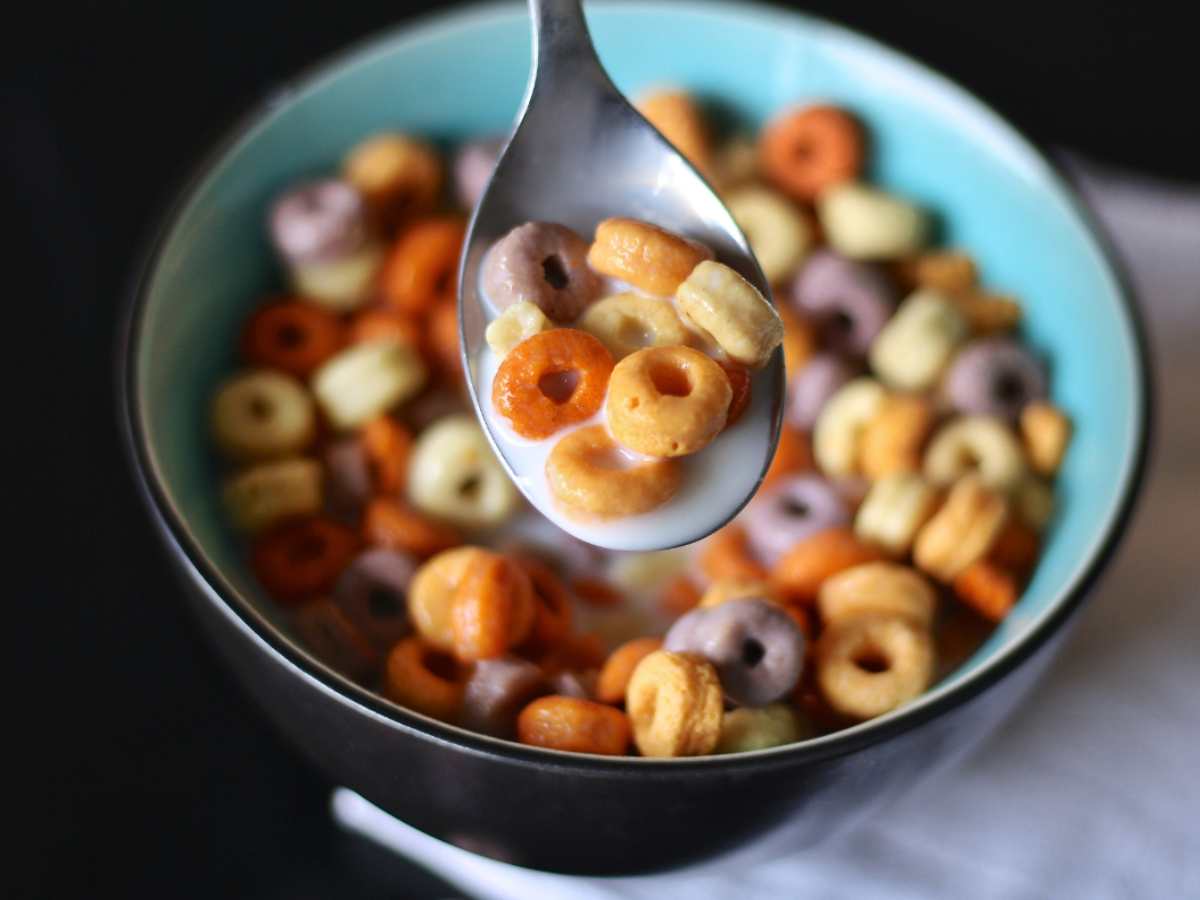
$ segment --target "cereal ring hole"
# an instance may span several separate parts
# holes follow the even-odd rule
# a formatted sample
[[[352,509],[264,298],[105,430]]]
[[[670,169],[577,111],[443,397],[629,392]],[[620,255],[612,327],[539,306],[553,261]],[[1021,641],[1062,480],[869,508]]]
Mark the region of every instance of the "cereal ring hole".
[[[567,287],[569,283],[569,277],[563,261],[559,255],[555,254],[546,257],[542,262],[543,275],[546,282],[554,289],[561,290]]]
[[[686,397],[692,393],[692,384],[687,372],[682,367],[661,362],[652,367],[649,374],[651,382],[658,394],[666,396]],[[637,408],[631,402],[630,408]]]
[[[318,534],[304,534],[287,547],[287,556],[290,562],[298,564],[315,560],[323,556],[327,550],[327,543],[325,538]]]
[[[786,515],[798,518],[806,518],[810,516],[812,511],[809,505],[802,501],[790,497],[782,500],[780,504],[780,508]]]
[[[869,674],[880,674],[888,671],[891,667],[890,661],[884,652],[879,647],[869,646],[863,648],[853,656],[852,661],[857,668]]]
[[[378,585],[369,592],[367,600],[367,605],[372,616],[378,618],[392,618],[400,615],[402,608],[402,598],[396,592]]]
[[[538,387],[542,394],[556,404],[561,405],[567,403],[574,394],[581,380],[580,372],[575,369],[560,371],[551,371],[544,374],[538,379]]]
[[[1014,372],[1004,372],[996,378],[993,385],[993,394],[997,401],[1004,404],[1016,404],[1027,400],[1025,385],[1021,378]]]
[[[855,321],[853,317],[843,309],[838,309],[830,314],[827,323],[828,330],[838,337],[847,337],[855,330]]]
[[[282,348],[292,350],[297,348],[306,342],[306,332],[295,324],[290,322],[284,322],[278,329],[275,336],[277,344]]]
[[[482,486],[482,479],[480,475],[476,474],[471,474],[462,480],[459,484],[457,490],[460,497],[469,501],[473,501],[478,498],[479,493]]]
[[[270,419],[273,415],[275,411],[274,404],[267,398],[259,395],[255,395],[250,398],[248,402],[248,410],[251,416],[256,419],[262,421]]]
[[[631,316],[623,316],[617,330],[617,337],[621,342],[631,346],[644,347],[649,346],[653,343],[654,335],[645,327],[643,322]]]
[[[456,659],[448,653],[443,652],[430,647],[424,647],[422,654],[422,663],[427,670],[439,678],[449,681],[457,681],[460,676],[460,666]]]
[[[753,667],[757,665],[761,662],[765,655],[765,649],[760,641],[754,638],[748,638],[742,643],[741,656],[742,662],[748,667]]]

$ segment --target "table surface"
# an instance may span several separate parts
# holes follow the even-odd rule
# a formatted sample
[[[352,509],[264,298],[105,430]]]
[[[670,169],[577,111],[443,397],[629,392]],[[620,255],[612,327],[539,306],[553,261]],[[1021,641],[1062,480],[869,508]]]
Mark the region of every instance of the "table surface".
[[[440,881],[372,844],[337,830],[327,814],[329,784],[276,736],[204,645],[179,602],[177,587],[135,497],[116,438],[110,379],[116,309],[139,242],[198,152],[239,110],[310,60],[403,15],[404,4],[230,3],[203,4],[114,3],[31,9],[32,28],[11,30],[0,63],[0,120],[10,126],[0,147],[3,196],[15,199],[22,227],[3,246],[18,279],[6,299],[21,363],[7,393],[17,450],[11,488],[22,529],[11,554],[10,651],[5,657],[19,727],[9,733],[20,828],[13,895],[84,896],[102,887],[121,895],[300,897],[447,896]],[[1151,4],[1057,14],[1030,35],[1003,8],[963,11],[960,3],[873,11],[874,4],[812,3],[936,63],[1044,134],[1102,156],[1170,175],[1195,164],[1185,142],[1143,137],[1168,133],[1173,111],[1156,86],[1180,84],[1185,30],[1163,26]],[[1174,481],[1154,481],[1134,539],[1143,542],[1147,570],[1117,568],[1109,582],[1136,593],[1143,582],[1158,592],[1186,556],[1184,488],[1196,485],[1200,443],[1194,430],[1168,429],[1157,458]],[[1164,366],[1192,364],[1200,315],[1196,297],[1160,317]],[[1168,396],[1171,424],[1194,420],[1195,400]],[[1134,628],[1130,622],[1087,618],[1083,629]],[[1127,616],[1159,619],[1165,610],[1132,606]],[[1169,385],[1196,378],[1195,368],[1169,373]]]

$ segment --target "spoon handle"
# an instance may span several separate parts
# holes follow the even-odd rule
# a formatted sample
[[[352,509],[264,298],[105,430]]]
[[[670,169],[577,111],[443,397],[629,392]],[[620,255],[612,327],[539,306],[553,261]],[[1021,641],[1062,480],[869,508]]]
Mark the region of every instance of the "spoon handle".
[[[589,33],[583,12],[581,0],[529,0],[533,32],[533,67],[530,85],[531,93],[555,92],[570,95],[580,90],[594,89],[599,86],[611,91],[612,85],[599,60]]]

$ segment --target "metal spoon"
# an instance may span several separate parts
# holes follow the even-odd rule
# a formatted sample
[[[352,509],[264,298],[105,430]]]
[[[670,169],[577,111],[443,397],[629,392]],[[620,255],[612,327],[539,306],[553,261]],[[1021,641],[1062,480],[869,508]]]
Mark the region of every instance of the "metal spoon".
[[[612,523],[583,522],[570,519],[550,498],[540,456],[514,441],[492,409],[489,378],[481,362],[490,355],[483,335],[492,315],[479,290],[480,267],[490,246],[512,228],[527,221],[560,222],[587,236],[601,219],[614,216],[640,218],[702,242],[770,298],[769,287],[742,233],[716,194],[690,164],[617,91],[598,60],[586,26],[580,0],[529,0],[533,29],[532,70],[519,120],[469,224],[459,281],[460,335],[469,390],[484,430],[507,471],[537,509],[569,533],[598,546],[624,550],[660,550],[698,540],[728,522],[753,495],[776,449],[785,387],[781,352],[777,350],[767,367],[753,375],[751,403],[739,421],[702,452],[686,459],[685,486],[676,498],[653,512]]]

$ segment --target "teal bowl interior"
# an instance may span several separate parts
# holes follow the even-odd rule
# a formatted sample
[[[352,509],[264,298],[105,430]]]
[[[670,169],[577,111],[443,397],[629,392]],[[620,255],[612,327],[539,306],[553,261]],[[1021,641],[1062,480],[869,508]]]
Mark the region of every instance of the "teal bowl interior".
[[[986,286],[1020,297],[1025,307],[1025,337],[1052,362],[1053,399],[1070,413],[1077,430],[1057,483],[1058,508],[1040,565],[1017,608],[973,659],[908,710],[935,700],[1011,652],[1080,587],[1113,533],[1135,481],[1145,428],[1145,376],[1136,331],[1121,285],[1067,188],[1039,154],[1013,129],[965,92],[918,64],[855,34],[806,17],[738,3],[588,3],[589,19],[600,55],[620,88],[633,94],[653,84],[680,84],[714,100],[752,129],[789,103],[822,98],[850,106],[867,122],[872,138],[872,179],[937,211],[946,242],[968,248],[979,261]],[[246,311],[281,281],[264,236],[264,209],[277,193],[295,179],[332,170],[347,147],[374,130],[395,127],[447,142],[508,129],[524,92],[529,58],[528,25],[524,5],[470,8],[377,39],[296,82],[227,142],[181,204],[159,243],[143,284],[130,372],[147,463],[174,522],[206,556],[219,592],[241,609],[273,620],[273,610],[249,576],[239,546],[224,524],[206,432],[207,401],[218,379],[233,368],[235,337]]]

